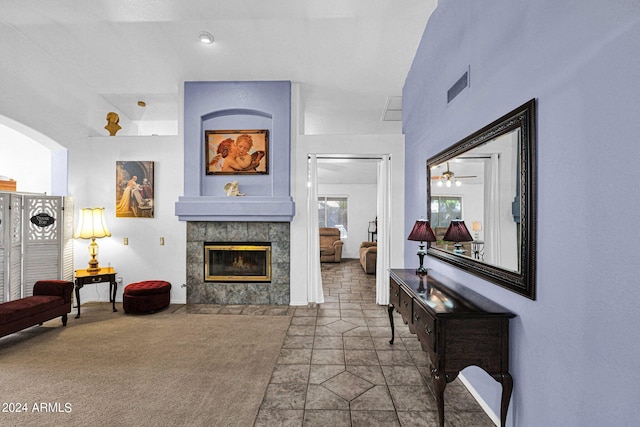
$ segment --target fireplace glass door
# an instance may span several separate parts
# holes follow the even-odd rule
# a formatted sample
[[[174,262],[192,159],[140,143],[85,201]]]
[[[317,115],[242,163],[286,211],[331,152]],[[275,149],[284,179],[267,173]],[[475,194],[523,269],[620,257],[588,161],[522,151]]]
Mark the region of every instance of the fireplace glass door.
[[[271,282],[271,247],[270,243],[252,243],[247,244],[237,243],[205,243],[204,249],[205,269],[205,281],[214,282]]]

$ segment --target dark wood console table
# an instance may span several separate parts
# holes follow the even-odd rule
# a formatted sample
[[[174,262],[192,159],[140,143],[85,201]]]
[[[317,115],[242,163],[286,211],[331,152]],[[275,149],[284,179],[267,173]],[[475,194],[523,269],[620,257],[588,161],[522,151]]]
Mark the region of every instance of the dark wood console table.
[[[80,317],[80,294],[79,290],[85,285],[96,283],[107,282],[110,284],[109,289],[110,302],[112,302],[113,312],[117,312],[115,305],[115,298],[117,286],[115,268],[109,267],[107,268],[100,268],[100,270],[96,272],[89,272],[85,269],[75,271],[75,293],[77,308],[77,312],[76,319]]]
[[[480,367],[502,385],[501,414],[501,426],[505,426],[507,413],[513,386],[513,381],[509,371],[509,319],[516,316],[499,305],[466,287],[454,283],[445,285],[427,275],[417,275],[415,270],[393,269],[390,273],[390,294],[389,315],[392,332],[391,345],[394,339],[393,309],[399,312],[412,333],[416,334],[424,351],[429,353],[431,374],[433,381],[438,411],[439,425],[444,427],[444,392],[446,384],[454,380],[463,368],[473,365]]]

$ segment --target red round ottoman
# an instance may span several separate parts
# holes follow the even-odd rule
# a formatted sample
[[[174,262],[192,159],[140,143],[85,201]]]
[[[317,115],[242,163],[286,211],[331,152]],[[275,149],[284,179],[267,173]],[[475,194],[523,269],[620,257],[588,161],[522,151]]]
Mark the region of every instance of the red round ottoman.
[[[171,283],[164,281],[154,280],[152,281],[143,281],[129,284],[124,288],[123,297],[123,308],[126,313],[139,313],[152,312],[164,308],[170,304],[170,297]]]

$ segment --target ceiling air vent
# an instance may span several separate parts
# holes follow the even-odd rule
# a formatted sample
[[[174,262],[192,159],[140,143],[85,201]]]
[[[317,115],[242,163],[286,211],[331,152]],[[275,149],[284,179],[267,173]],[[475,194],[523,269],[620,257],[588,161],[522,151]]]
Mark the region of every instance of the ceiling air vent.
[[[447,92],[447,103],[449,103],[465,89],[465,88],[469,86],[469,70],[467,70],[454,84]]]
[[[387,98],[382,117],[380,121],[402,121],[402,96],[391,96]]]

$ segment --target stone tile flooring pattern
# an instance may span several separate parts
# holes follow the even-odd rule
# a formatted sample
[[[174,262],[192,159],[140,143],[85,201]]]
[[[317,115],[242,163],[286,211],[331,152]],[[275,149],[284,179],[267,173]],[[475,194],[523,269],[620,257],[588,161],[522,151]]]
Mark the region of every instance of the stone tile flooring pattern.
[[[375,304],[375,275],[366,275],[357,260],[345,260],[339,264],[322,263],[322,273],[325,302],[314,307],[220,306],[217,313],[291,315],[291,323],[254,425],[255,427],[290,426],[344,426],[361,427],[384,426],[437,426],[437,411],[428,368],[428,354],[423,352],[415,335],[411,334],[398,315],[394,319],[396,327],[396,339],[393,345],[389,344],[391,332],[387,308]],[[457,378],[445,388],[445,425],[449,427],[490,427],[495,425]]]
[[[391,333],[387,307],[375,304],[375,275],[365,274],[358,260],[344,260],[340,263],[322,263],[322,274],[325,302],[314,307],[249,305],[188,304],[185,309],[190,313],[215,314],[270,315],[291,316],[291,323],[258,414],[253,427],[341,427],[376,427],[380,426],[429,427],[438,426],[437,411],[428,365],[428,355],[423,351],[415,335],[411,334],[399,315],[394,312],[395,340],[393,345],[389,344]],[[493,423],[460,381],[456,379],[445,388],[445,427],[494,427]]]

